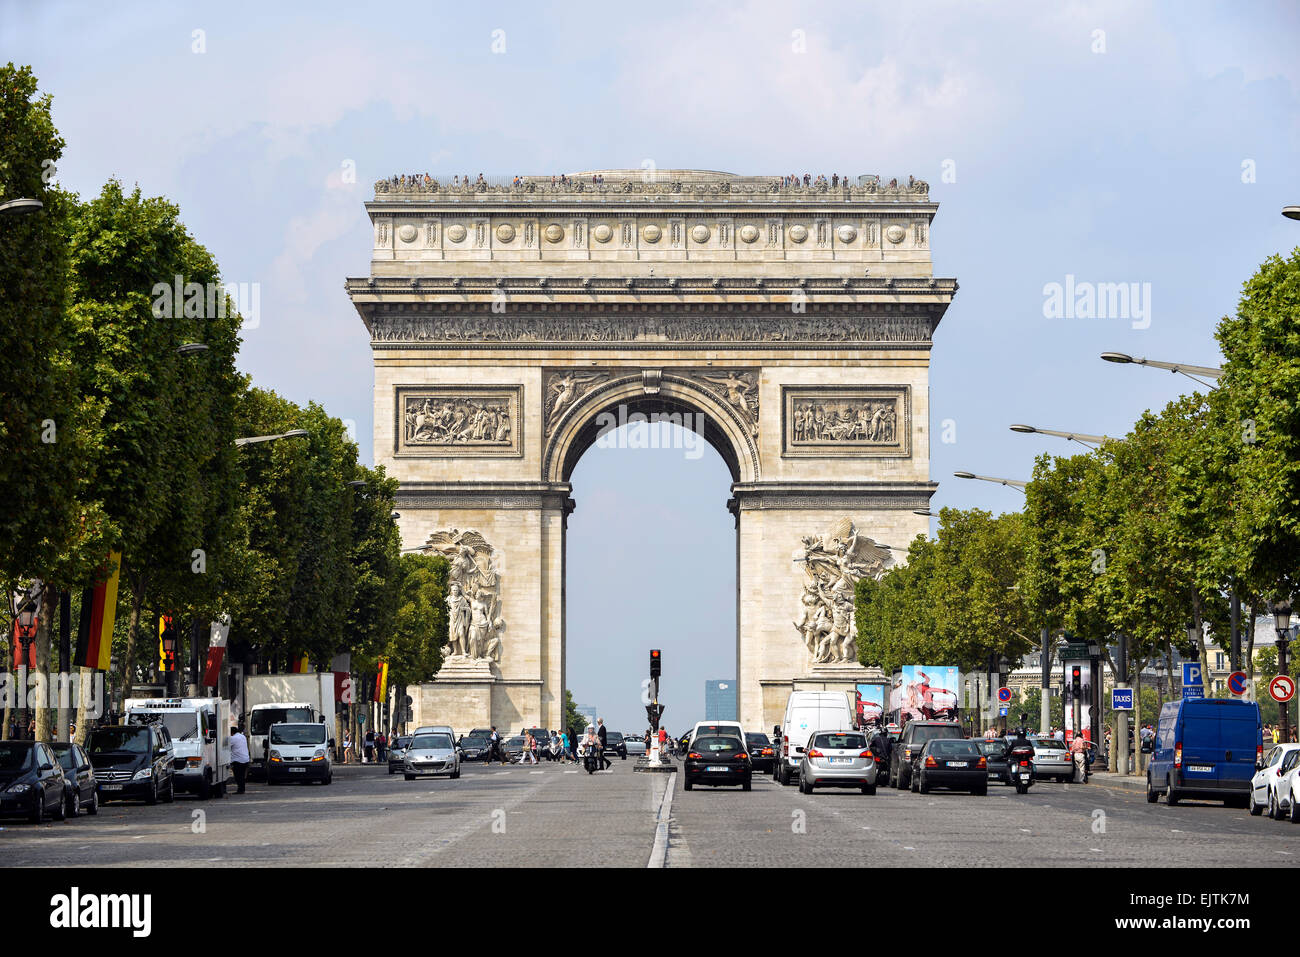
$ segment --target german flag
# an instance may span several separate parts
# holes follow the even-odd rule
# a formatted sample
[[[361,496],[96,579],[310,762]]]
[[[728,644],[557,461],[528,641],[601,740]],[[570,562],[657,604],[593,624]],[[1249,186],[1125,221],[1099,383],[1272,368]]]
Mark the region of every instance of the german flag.
[[[311,673],[311,666],[309,656],[305,654],[300,656],[295,657],[290,660],[290,673],[298,674],[301,673]]]
[[[112,573],[104,583],[85,589],[83,593],[79,618],[77,652],[74,661],[74,665],[105,671],[109,668],[116,610],[121,552],[110,552],[109,562],[113,567]]]
[[[374,701],[381,703],[385,702],[387,697],[388,661],[384,658],[378,658],[378,671],[376,683],[376,690]]]

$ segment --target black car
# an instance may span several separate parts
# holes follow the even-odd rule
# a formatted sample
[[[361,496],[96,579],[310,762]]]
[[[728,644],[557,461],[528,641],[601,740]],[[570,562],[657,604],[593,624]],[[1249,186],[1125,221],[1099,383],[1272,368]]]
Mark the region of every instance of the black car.
[[[1012,784],[1008,759],[1008,753],[1009,749],[1006,741],[1002,739],[985,739],[974,742],[981,753],[985,758],[987,765],[987,780],[996,781],[1010,786]]]
[[[169,804],[174,798],[173,760],[170,739],[165,728],[158,724],[103,726],[90,731],[85,748],[95,772],[100,804],[106,800],[141,798],[151,805],[161,800]]]
[[[910,784],[913,764],[926,742],[935,738],[952,739],[964,739],[965,735],[961,726],[955,722],[915,720],[907,724],[892,750],[888,784],[897,789],[907,789]]]
[[[475,735],[471,734],[461,738],[459,744],[462,754],[462,761],[488,761],[490,753],[490,738],[486,735]]]
[[[910,789],[915,793],[928,794],[935,788],[969,791],[973,795],[982,796],[987,793],[987,762],[975,741],[964,739],[933,738],[925,742],[913,760]]]
[[[55,820],[64,820],[66,815],[65,777],[56,757],[47,745],[33,741],[1,741],[0,746],[0,816],[25,816],[33,823],[39,824],[45,822],[47,814]]]
[[[754,770],[761,773],[771,773],[775,760],[775,750],[767,735],[762,733],[746,733],[745,742]]]
[[[606,736],[605,753],[607,757],[611,758],[617,755],[623,760],[627,759],[627,748],[623,733],[614,731],[607,731]]]
[[[65,800],[67,815],[74,818],[83,810],[92,815],[97,814],[98,808],[97,784],[94,770],[89,758],[79,745],[66,742],[57,742],[51,745],[65,776]]]
[[[695,783],[715,786],[741,786],[744,791],[751,790],[753,768],[748,753],[740,739],[735,736],[699,736],[686,754],[683,767],[684,789],[690,791]]]

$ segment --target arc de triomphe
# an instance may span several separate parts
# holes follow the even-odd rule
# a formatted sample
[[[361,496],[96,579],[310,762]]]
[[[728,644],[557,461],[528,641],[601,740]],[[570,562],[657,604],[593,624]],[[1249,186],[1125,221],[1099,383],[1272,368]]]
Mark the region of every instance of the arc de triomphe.
[[[929,230],[937,208],[922,181],[786,185],[778,178],[698,171],[609,170],[564,178],[526,177],[501,184],[447,184],[423,178],[380,181],[367,208],[374,229],[371,275],[347,281],[347,291],[371,334],[375,374],[374,459],[401,482],[398,507],[403,547],[436,550],[451,559],[451,652],[437,681],[415,690],[415,720],[457,727],[561,727],[564,712],[566,519],[574,504],[570,475],[609,417],[690,415],[732,471],[729,506],[736,520],[738,698],[741,722],[759,730],[779,723],[791,688],[850,689],[873,674],[855,662],[852,583],[889,565],[890,553],[927,529],[923,509],[936,487],[929,479],[928,370],[932,335],[957,289],[956,281],[932,277]]]

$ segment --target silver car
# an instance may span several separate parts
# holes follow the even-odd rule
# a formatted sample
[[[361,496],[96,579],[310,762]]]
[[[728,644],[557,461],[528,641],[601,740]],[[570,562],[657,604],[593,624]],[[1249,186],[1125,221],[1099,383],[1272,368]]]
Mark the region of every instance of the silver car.
[[[799,789],[806,794],[811,794],[817,786],[857,787],[865,794],[875,794],[876,788],[877,766],[864,734],[854,731],[817,731],[811,735],[799,764]]]
[[[455,779],[460,777],[460,762],[459,753],[450,734],[440,732],[414,735],[404,755],[403,768],[405,779],[409,781],[422,774],[446,774]]]
[[[1035,777],[1041,779],[1054,777],[1063,782],[1073,781],[1075,771],[1073,758],[1066,743],[1059,739],[1035,737],[1030,739],[1034,749],[1033,765]]]

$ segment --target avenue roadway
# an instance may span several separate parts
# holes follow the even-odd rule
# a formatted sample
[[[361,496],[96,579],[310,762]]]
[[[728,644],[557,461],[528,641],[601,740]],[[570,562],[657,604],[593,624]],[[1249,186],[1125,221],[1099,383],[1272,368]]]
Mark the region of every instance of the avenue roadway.
[[[615,762],[611,772],[590,776],[568,765],[466,767],[460,779],[405,780],[378,767],[336,766],[332,785],[250,786],[246,793],[204,803],[183,795],[172,805],[108,804],[97,815],[36,827],[20,821],[0,820],[0,859],[8,866],[162,866],[180,863],[214,866],[647,866],[661,830],[660,861],[668,867],[831,866],[1143,866],[1199,868],[1239,865],[1294,867],[1300,859],[1300,827],[1212,804],[1148,805],[1141,792],[1103,785],[1037,784],[1027,796],[995,785],[984,798],[938,792],[925,796],[881,788],[873,797],[834,789],[808,796],[757,775],[751,792],[700,787],[685,793],[679,775],[634,773],[632,760]],[[665,829],[657,827],[667,783],[674,785]]]

